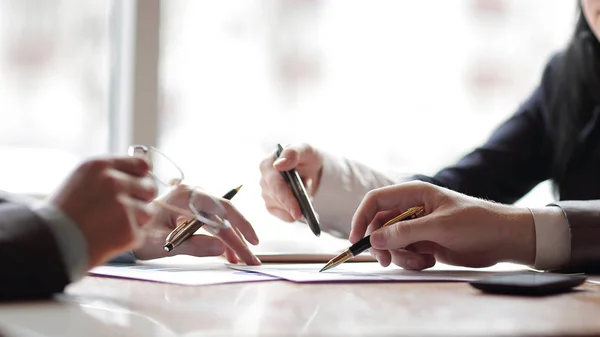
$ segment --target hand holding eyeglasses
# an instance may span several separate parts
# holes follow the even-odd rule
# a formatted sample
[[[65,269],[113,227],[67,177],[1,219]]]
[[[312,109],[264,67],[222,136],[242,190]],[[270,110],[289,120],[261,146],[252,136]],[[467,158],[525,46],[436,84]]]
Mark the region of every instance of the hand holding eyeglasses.
[[[242,234],[246,240],[254,245],[258,244],[258,239],[254,230],[250,224],[230,202],[213,197],[201,191],[196,191],[195,196],[199,210],[206,214],[210,214],[209,218],[216,222],[227,221],[230,225],[224,225],[214,236],[199,234],[194,235],[180,245],[174,252],[166,253],[163,248],[165,237],[179,224],[188,218],[159,204],[167,204],[179,208],[183,208],[187,205],[191,187],[181,184],[153,202],[157,207],[157,214],[145,227],[146,235],[143,246],[133,252],[141,260],[170,256],[177,254],[184,254],[198,256],[217,256],[225,253],[229,262],[238,263],[236,255],[247,264],[255,265],[260,264],[260,260],[252,253],[242,238]],[[211,227],[207,226],[207,230],[211,232]]]
[[[185,254],[197,256],[215,256],[225,253],[229,262],[238,263],[238,257],[247,264],[256,265],[262,262],[253,254],[245,243],[244,238],[253,245],[258,244],[258,238],[252,226],[228,200],[215,197],[203,191],[199,188],[181,184],[183,180],[183,172],[167,157],[159,151],[151,147],[133,146],[130,150],[131,155],[144,156],[152,166],[150,173],[159,188],[167,191],[151,203],[156,206],[157,215],[144,227],[146,235],[143,246],[133,252],[137,258],[145,260],[180,254]],[[213,235],[193,235],[181,244],[172,252],[166,253],[163,248],[167,235],[182,222],[190,219],[196,219],[205,224],[203,228]]]

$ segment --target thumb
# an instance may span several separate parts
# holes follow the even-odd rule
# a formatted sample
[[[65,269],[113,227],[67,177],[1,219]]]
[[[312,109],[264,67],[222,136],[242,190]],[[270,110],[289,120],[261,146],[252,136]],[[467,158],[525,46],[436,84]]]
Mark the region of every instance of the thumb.
[[[305,143],[290,145],[284,149],[279,157],[275,161],[273,165],[277,170],[281,171],[285,171],[293,169],[300,165],[308,164],[312,166],[315,161],[315,158],[318,158],[318,152],[315,148],[310,145]]]
[[[273,167],[279,171],[287,171],[295,168],[299,163],[300,155],[296,149],[292,148],[287,148],[282,151],[280,156],[273,162]]]
[[[430,215],[415,219],[402,221],[379,229],[372,233],[370,241],[373,248],[383,250],[403,249],[409,245],[417,242],[424,241],[438,242],[440,235],[439,226],[435,226]]]
[[[388,211],[393,209],[406,210],[411,207],[423,205],[426,212],[432,208],[430,205],[433,198],[433,192],[437,189],[432,185],[424,182],[416,181],[412,181],[372,190],[366,194],[356,210],[352,220],[352,226],[349,238],[351,242],[356,242],[363,238],[368,226],[375,220],[377,213]]]

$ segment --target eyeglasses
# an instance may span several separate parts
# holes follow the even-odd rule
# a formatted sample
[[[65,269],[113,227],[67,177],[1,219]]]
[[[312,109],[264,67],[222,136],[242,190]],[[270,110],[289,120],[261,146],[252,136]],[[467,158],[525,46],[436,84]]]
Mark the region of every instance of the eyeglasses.
[[[188,219],[193,218],[209,226],[217,232],[221,229],[229,227],[229,223],[214,214],[225,214],[225,209],[220,200],[203,191],[200,187],[195,187],[189,186],[187,194],[177,195],[171,200],[160,197],[154,200],[154,203],[168,210]],[[184,174],[177,164],[162,152],[154,147],[139,145],[133,145],[129,147],[128,155],[136,157],[140,157],[146,159],[150,165],[150,170],[149,174],[153,179],[157,187],[159,195],[166,195],[182,184],[184,178]]]

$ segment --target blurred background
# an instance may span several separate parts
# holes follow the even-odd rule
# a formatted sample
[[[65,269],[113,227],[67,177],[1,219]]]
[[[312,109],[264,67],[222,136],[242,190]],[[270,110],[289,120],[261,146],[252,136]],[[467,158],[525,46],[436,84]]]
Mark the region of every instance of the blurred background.
[[[180,165],[189,181],[219,195],[243,182],[244,202],[241,210],[251,218],[264,209],[258,184],[260,159],[274,151],[276,143],[307,142],[332,153],[362,161],[385,172],[434,174],[439,168],[452,163],[485,140],[493,128],[513,113],[533,90],[549,57],[563,46],[571,34],[576,16],[576,1],[552,0],[190,0],[148,1],[145,6],[157,6],[158,18],[145,18],[158,29],[129,40],[119,36],[121,27],[139,23],[123,12],[122,0],[0,0],[0,155],[2,159],[1,190],[44,195],[52,191],[79,161],[90,156],[127,150],[110,140],[118,135],[113,119],[130,119],[132,129],[149,129],[155,145]],[[156,95],[142,98],[157,104],[157,120],[116,107],[132,93],[118,90],[117,80],[127,68],[117,64],[124,61],[114,55],[126,44],[141,55],[157,58]],[[538,207],[553,200],[548,183],[541,184],[520,203]],[[135,42],[141,39],[158,41],[159,48],[145,50]]]

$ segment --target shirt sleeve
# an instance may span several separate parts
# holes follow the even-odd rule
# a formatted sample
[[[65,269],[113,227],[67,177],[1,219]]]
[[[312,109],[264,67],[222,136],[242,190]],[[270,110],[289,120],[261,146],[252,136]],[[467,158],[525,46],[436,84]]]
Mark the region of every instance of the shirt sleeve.
[[[108,261],[108,263],[119,264],[130,264],[134,263],[138,260],[132,250],[119,255]]]
[[[569,264],[571,251],[571,241],[569,225],[568,221],[560,207],[553,206],[539,208],[530,208],[534,220],[536,243],[536,254],[534,268],[542,270],[552,270],[564,268]]]
[[[89,260],[87,250],[87,243],[83,234],[75,222],[56,206],[49,202],[44,201],[30,205],[32,211],[46,223],[50,229],[59,247],[69,278],[71,282],[77,281],[85,275],[89,266]]]
[[[336,236],[347,238],[351,227],[351,221],[356,209],[367,192],[373,189],[397,183],[392,178],[365,165],[343,158],[336,157],[327,153],[323,153],[323,167],[319,186],[313,198],[313,205],[319,217],[319,221],[324,231]]]

